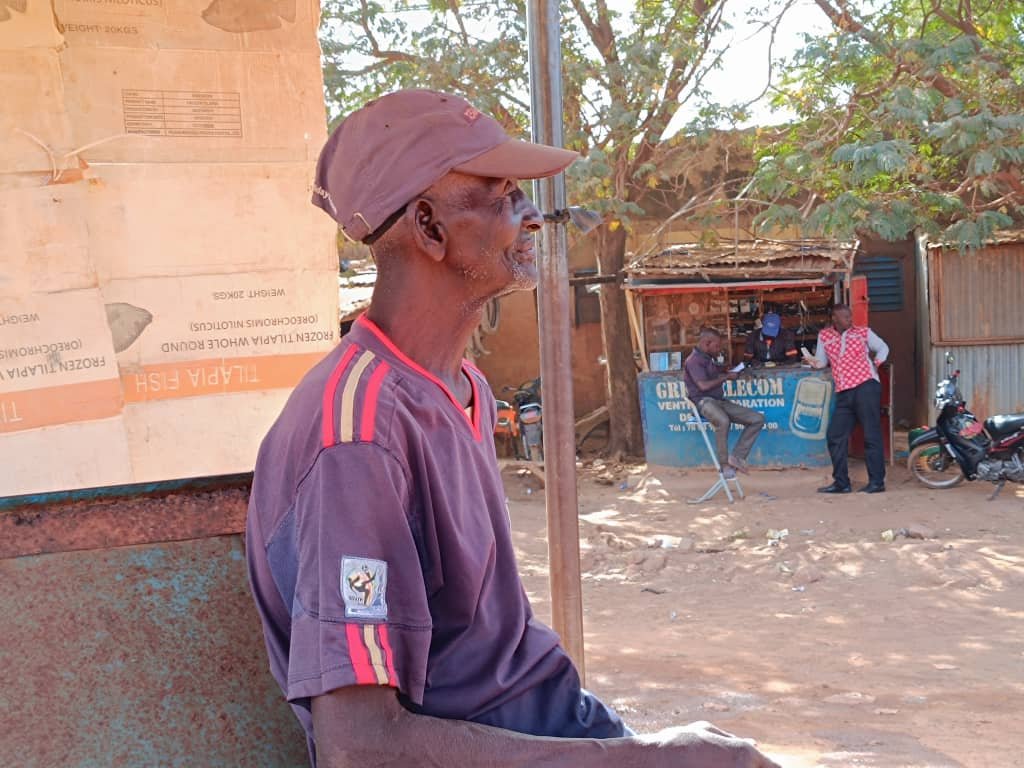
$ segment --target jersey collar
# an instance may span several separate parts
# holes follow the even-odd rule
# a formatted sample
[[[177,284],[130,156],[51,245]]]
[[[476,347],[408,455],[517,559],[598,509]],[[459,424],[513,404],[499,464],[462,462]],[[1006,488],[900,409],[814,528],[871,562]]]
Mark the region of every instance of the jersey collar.
[[[366,332],[379,343],[401,364],[415,374],[438,387],[447,398],[458,413],[458,418],[467,423],[475,440],[480,441],[482,436],[480,429],[481,400],[479,396],[477,378],[471,373],[473,366],[464,359],[460,368],[470,382],[472,389],[472,416],[469,415],[451,391],[440,379],[407,356],[394,343],[376,324],[363,314],[355,322],[353,328]]]

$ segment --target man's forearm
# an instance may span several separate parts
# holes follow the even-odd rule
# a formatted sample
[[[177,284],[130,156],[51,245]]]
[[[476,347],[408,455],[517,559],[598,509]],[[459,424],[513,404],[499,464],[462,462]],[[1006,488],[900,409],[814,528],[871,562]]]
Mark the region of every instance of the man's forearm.
[[[526,768],[618,768],[623,765],[637,768],[779,768],[747,743],[704,722],[644,736],[609,739],[580,739],[539,737],[458,720],[449,720],[411,713],[402,707],[391,689],[360,686],[341,689],[313,699],[312,712],[319,768]]]
[[[335,743],[331,738],[317,738],[319,768],[390,768],[400,766],[423,768],[448,768],[453,765],[468,768],[526,768],[536,766],[555,768],[585,765],[589,768],[610,768],[623,765],[639,766],[656,765],[645,758],[656,752],[652,746],[630,738],[608,739],[565,739],[533,736],[465,721],[441,719],[402,711],[393,712],[389,718],[367,726],[360,737]]]
[[[729,374],[727,372],[709,380],[698,380],[696,383],[701,392],[706,393],[715,389],[726,382],[729,378]]]
[[[868,343],[869,349],[873,356],[876,365],[881,365],[887,360],[890,351],[888,346],[879,336],[869,329],[868,334]]]

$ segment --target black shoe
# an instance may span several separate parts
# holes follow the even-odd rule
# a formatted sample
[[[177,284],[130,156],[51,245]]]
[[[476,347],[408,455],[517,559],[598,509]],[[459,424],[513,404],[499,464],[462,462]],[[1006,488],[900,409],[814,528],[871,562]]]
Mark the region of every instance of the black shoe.
[[[843,494],[850,493],[852,489],[849,485],[844,486],[834,482],[831,484],[824,487],[818,488],[818,493],[831,494]]]
[[[859,492],[872,494],[885,492],[885,488],[884,484],[876,483],[869,483],[869,484],[860,489],[859,488]]]

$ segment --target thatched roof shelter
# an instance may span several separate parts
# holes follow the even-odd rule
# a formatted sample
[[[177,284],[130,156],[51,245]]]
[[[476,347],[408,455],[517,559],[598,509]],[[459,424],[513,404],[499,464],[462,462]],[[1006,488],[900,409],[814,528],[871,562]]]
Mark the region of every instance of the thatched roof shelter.
[[[628,282],[633,283],[673,279],[688,282],[701,282],[785,279],[821,279],[835,272],[848,272],[852,267],[858,243],[816,240],[783,241],[773,240],[750,240],[713,245],[691,244],[674,245],[657,252],[632,258],[625,270]]]

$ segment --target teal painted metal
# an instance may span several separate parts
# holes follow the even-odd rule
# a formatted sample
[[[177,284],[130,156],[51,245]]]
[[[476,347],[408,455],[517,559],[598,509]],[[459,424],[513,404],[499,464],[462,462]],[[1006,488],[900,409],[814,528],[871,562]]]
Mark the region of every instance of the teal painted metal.
[[[240,536],[224,536],[166,544],[64,553],[0,560],[0,609],[5,617],[0,633],[0,664],[4,677],[0,692],[0,766],[39,765],[85,768],[115,766],[308,766],[304,736],[269,672],[259,623],[246,581],[243,544]]]
[[[766,414],[766,426],[759,437],[749,458],[750,465],[770,468],[830,466],[825,436],[834,405],[833,384],[829,371],[815,371],[803,368],[757,368],[753,375],[727,384],[726,394],[729,399]],[[647,460],[655,464],[682,467],[712,467],[711,461],[698,429],[684,403],[685,388],[682,371],[641,374],[638,378]],[[740,427],[732,425],[737,434]]]
[[[27,506],[33,506],[99,499],[122,498],[180,491],[198,491],[251,484],[252,475],[248,473],[185,479],[57,492],[0,497],[0,511]]]

